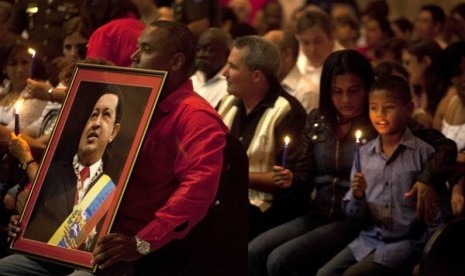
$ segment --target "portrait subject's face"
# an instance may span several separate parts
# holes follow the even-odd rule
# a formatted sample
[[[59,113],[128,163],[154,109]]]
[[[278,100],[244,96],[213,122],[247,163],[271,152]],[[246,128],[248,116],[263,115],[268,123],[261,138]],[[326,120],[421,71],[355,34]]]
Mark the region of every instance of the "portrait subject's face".
[[[115,138],[119,131],[120,124],[115,124],[116,114],[116,109],[118,102],[118,97],[114,94],[104,94],[99,99],[95,105],[93,110],[85,126],[80,139],[78,151],[78,156],[82,165],[91,165],[99,160],[102,156],[108,144]]]

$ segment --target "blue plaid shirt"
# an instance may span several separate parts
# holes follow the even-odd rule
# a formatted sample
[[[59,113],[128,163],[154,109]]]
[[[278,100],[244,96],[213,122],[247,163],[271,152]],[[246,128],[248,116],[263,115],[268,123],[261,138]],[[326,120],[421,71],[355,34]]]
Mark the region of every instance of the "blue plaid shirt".
[[[363,219],[370,223],[349,246],[356,259],[359,261],[375,250],[374,261],[391,268],[403,268],[412,264],[420,258],[421,251],[430,233],[436,229],[438,225],[429,226],[427,227],[416,219],[416,198],[405,198],[404,194],[411,190],[421,172],[427,165],[428,157],[434,153],[434,148],[414,136],[408,128],[391,157],[384,155],[381,149],[381,142],[379,136],[360,148],[361,168],[367,182],[367,187],[364,198],[357,200],[353,197],[352,190],[349,190],[343,200],[343,208],[348,218]],[[351,178],[356,170],[352,168]],[[440,219],[438,213],[438,224]]]

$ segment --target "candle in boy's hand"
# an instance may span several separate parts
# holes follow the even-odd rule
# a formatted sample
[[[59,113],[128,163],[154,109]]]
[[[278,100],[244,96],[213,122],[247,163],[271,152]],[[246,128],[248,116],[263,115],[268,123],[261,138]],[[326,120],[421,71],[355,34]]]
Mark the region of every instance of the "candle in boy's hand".
[[[356,172],[361,172],[360,154],[360,149],[361,143],[360,139],[362,135],[362,132],[359,130],[357,130],[355,134],[356,138],[355,158],[355,164]]]
[[[286,163],[287,155],[290,141],[290,137],[289,136],[285,136],[284,141],[284,146],[282,158],[282,162],[281,166],[284,167],[285,167]]]
[[[31,60],[30,73],[30,77],[32,80],[33,74],[35,63],[35,57],[36,51],[32,48],[28,48],[28,53],[31,54],[32,58]]]
[[[21,98],[17,100],[14,106],[15,116],[15,120],[14,131],[17,136],[20,132],[20,129],[19,114],[22,108],[23,102],[24,104],[24,100],[25,99]]]

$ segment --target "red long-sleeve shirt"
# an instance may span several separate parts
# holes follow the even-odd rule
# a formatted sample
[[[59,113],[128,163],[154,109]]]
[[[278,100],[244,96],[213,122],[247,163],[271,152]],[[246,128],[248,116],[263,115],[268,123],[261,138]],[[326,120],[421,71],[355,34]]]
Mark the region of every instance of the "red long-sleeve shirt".
[[[227,130],[218,114],[206,101],[193,92],[192,84],[189,80],[181,86],[158,104],[155,111],[139,156],[127,187],[112,231],[132,236],[136,234],[142,239],[151,243],[151,251],[155,250],[172,240],[184,237],[194,225],[202,219],[215,198],[221,172],[223,152]]]

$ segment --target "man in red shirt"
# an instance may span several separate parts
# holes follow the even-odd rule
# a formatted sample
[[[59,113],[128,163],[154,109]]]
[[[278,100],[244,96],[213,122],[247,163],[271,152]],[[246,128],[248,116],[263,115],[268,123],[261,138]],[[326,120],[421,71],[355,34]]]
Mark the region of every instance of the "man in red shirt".
[[[209,104],[193,91],[189,76],[195,57],[195,44],[193,35],[184,25],[175,22],[159,21],[147,27],[139,37],[137,51],[132,55],[133,67],[169,71],[161,93],[158,105],[151,121],[139,156],[123,198],[111,233],[98,240],[93,253],[94,257],[93,261],[98,265],[97,275],[120,275],[128,271],[133,272],[137,267],[137,262],[145,255],[158,250],[175,239],[182,239],[206,214],[208,209],[214,202],[222,169],[223,151],[227,129],[219,116]],[[35,272],[44,273],[49,266],[21,255],[11,255],[15,258],[8,257],[0,260],[0,274]],[[20,228],[16,227],[17,221],[11,221],[9,236],[14,239]],[[72,275],[93,275],[86,271],[74,271]],[[26,265],[28,270],[19,270]]]

